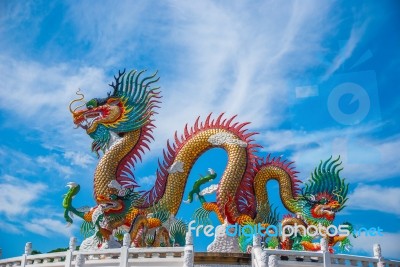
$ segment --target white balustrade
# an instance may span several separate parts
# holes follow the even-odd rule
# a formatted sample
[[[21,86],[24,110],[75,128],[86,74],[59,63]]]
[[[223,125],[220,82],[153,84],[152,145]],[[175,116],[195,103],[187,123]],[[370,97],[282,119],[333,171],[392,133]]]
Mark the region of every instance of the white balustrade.
[[[93,251],[76,251],[76,238],[70,238],[69,250],[62,252],[32,255],[32,245],[29,241],[25,247],[23,256],[5,259],[0,259],[0,267],[73,267],[94,266],[103,267],[119,266],[123,267],[134,266],[150,267],[151,266],[177,266],[194,267],[194,260],[193,239],[189,232],[186,238],[186,243],[185,247],[132,248],[130,248],[130,238],[128,235],[124,236],[123,245],[121,248],[99,250]],[[364,267],[400,267],[400,261],[391,260],[385,259],[382,255],[381,248],[378,244],[373,246],[374,257],[367,257],[343,254],[332,254],[328,252],[323,240],[322,242],[321,251],[314,252],[281,250],[277,249],[262,249],[259,237],[255,236],[253,240],[253,247],[251,251],[252,267],[347,267],[351,266]]]

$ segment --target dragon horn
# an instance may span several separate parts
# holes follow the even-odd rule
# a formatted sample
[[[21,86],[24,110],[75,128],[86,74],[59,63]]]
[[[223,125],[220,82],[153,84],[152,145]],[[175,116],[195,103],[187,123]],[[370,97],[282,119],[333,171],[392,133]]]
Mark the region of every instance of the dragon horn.
[[[86,104],[83,104],[77,107],[73,110],[72,109],[72,104],[76,102],[82,101],[84,99],[84,95],[81,92],[80,87],[76,93],[76,95],[78,95],[81,97],[70,102],[69,107],[70,112],[73,114],[74,114],[77,109],[85,105]]]

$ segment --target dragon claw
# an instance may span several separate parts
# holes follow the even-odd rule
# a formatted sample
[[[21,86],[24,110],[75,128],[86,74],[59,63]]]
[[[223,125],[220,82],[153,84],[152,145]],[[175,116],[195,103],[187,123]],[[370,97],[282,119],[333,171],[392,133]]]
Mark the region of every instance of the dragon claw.
[[[66,186],[67,187],[71,188],[69,189],[74,188],[78,186],[78,184],[74,182],[68,182]]]
[[[215,172],[212,168],[208,168],[208,172],[212,175],[213,174],[215,174]]]

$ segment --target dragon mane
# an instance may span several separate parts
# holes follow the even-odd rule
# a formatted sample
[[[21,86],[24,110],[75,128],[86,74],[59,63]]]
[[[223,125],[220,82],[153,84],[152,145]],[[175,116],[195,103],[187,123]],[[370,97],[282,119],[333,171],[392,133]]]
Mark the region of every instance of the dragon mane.
[[[301,213],[304,218],[305,219],[313,224],[321,223],[323,225],[328,225],[332,222],[324,218],[314,218],[311,213],[312,206],[316,204],[325,204],[326,201],[337,201],[341,206],[335,211],[337,212],[343,209],[348,199],[347,196],[349,184],[345,182],[345,178],[340,178],[340,173],[343,169],[341,166],[340,157],[332,161],[332,155],[328,160],[320,162],[319,166],[314,169],[314,172],[311,173],[311,177],[305,185],[297,199],[293,202],[296,212]]]

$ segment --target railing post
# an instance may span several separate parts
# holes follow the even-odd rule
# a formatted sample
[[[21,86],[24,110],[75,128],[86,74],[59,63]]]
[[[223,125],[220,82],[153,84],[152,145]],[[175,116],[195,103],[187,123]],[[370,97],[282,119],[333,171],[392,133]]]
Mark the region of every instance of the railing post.
[[[129,250],[128,252],[131,242],[130,234],[129,233],[125,233],[123,239],[123,244],[121,248],[120,261],[120,267],[126,267],[128,266],[128,262]]]
[[[328,250],[328,243],[326,239],[327,238],[321,238],[320,241],[321,251],[323,254],[323,266],[326,267],[330,267],[331,265],[331,258],[330,254]]]
[[[75,259],[75,267],[83,267],[85,264],[85,259],[84,255],[80,254],[78,254]]]
[[[268,258],[268,266],[271,267],[279,267],[279,264],[277,255],[270,255]]]
[[[185,244],[184,253],[184,262],[183,267],[193,267],[194,265],[194,259],[193,242],[193,238],[190,230],[186,234]]]
[[[268,258],[268,253],[266,251],[262,251],[261,254],[261,262],[265,264],[265,266],[268,266],[269,256]]]
[[[24,254],[22,256],[21,263],[21,267],[25,267],[26,266],[27,258],[28,255],[31,255],[32,251],[32,244],[31,242],[27,242],[24,249]]]
[[[76,249],[76,243],[77,239],[74,237],[70,237],[69,244],[69,250],[66,251],[66,255],[65,262],[64,266],[67,267],[72,267],[73,253]]]
[[[378,259],[377,267],[384,267],[385,265],[384,258],[382,256],[381,248],[380,244],[375,244],[374,243],[373,248],[374,257]]]
[[[254,256],[251,258],[257,262],[256,266],[263,267],[267,267],[267,254],[263,255],[261,245],[261,236],[257,234],[255,235],[253,235],[253,242],[252,255]]]

